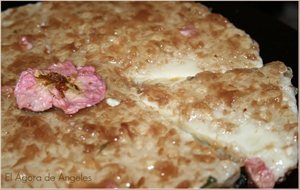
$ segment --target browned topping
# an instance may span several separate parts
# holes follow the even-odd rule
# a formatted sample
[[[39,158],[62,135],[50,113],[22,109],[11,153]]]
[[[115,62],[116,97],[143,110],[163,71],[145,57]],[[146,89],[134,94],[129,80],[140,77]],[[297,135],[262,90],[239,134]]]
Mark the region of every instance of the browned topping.
[[[95,145],[93,144],[85,144],[84,149],[84,153],[90,153],[94,151],[95,149]]]
[[[69,44],[68,44],[63,47],[63,49],[65,49],[69,51],[74,53],[75,52],[80,48],[76,47],[74,42],[73,42]]]
[[[2,78],[1,82],[1,86],[14,86],[16,83],[16,79],[10,79],[6,81],[5,82]]]
[[[218,97],[219,97],[224,101],[226,105],[231,106],[232,104],[235,100],[239,91],[235,90],[231,90],[233,91],[222,91],[218,93]]]
[[[192,47],[192,48],[197,50],[203,48],[204,47],[204,43],[202,41],[196,42],[192,41],[190,42]],[[201,53],[198,53],[200,57],[202,56],[199,54],[204,54],[200,52]]]
[[[110,47],[109,45],[108,51],[118,54],[120,51],[121,46],[119,45],[111,45]]]
[[[173,137],[171,136],[177,135],[177,131],[175,129],[171,129],[166,135],[168,138]]]
[[[112,179],[105,179],[103,180],[98,184],[93,187],[104,188],[113,188],[117,187],[117,186],[116,182]]]
[[[148,19],[151,15],[149,11],[147,10],[140,10],[140,11],[135,14],[137,15],[134,15],[133,19],[136,21],[147,22]]]
[[[178,188],[187,188],[191,187],[191,182],[189,180],[185,180],[181,182],[175,187]]]
[[[247,54],[245,55],[247,59],[253,60],[253,61],[258,59],[258,57],[256,55],[252,53],[253,54]]]
[[[192,148],[190,149],[194,149],[192,150],[196,153],[213,151],[214,150],[210,148],[212,147],[205,146],[202,144],[196,141],[190,141],[186,144]]]
[[[213,163],[211,162],[215,161],[216,158],[210,155],[205,155],[195,154],[193,155],[195,159],[201,162],[209,163]]]
[[[37,146],[38,145],[32,144],[27,146],[26,147],[23,153],[23,157],[21,157],[13,167],[14,167],[25,162],[32,160],[40,150],[39,149]]]
[[[218,78],[218,75],[210,72],[205,71],[203,72],[198,73],[195,77],[196,80],[205,81],[209,82],[214,81]]]
[[[160,84],[154,84],[156,85],[148,86],[144,86],[142,90],[145,95],[147,96],[150,101],[154,101],[158,103],[161,106],[166,105],[171,97],[171,95],[166,92],[163,88],[158,85]]]
[[[230,133],[234,131],[234,130],[238,128],[238,126],[231,122],[220,119],[217,119],[213,121],[216,123],[217,127],[225,131],[225,132],[229,132]]]
[[[125,132],[130,138],[132,141],[136,135],[136,132],[134,130],[134,126],[130,126],[129,123],[123,123],[125,122],[121,123],[121,132]]]
[[[78,145],[79,143],[79,141],[73,136],[75,135],[69,134],[64,134],[61,139],[66,145],[68,147],[71,145]]]
[[[251,102],[251,106],[255,108],[256,108],[260,105],[259,104],[257,100],[252,100]]]
[[[145,177],[142,176],[138,181],[139,182],[137,182],[135,187],[138,188],[138,187],[142,187],[142,186],[145,182]]]
[[[288,131],[292,130],[298,127],[298,123],[287,123],[289,124],[285,124],[284,127],[285,130]]]
[[[210,107],[206,102],[202,101],[196,101],[198,102],[193,102],[192,108],[193,106],[193,108],[205,110],[210,112],[212,109]]]
[[[258,112],[260,111],[256,111],[252,113],[251,116],[253,119],[264,122],[266,123],[271,121],[272,117],[272,115],[271,111],[267,111],[263,112],[264,111]]]
[[[259,99],[259,103],[262,105],[267,105],[271,106],[280,107],[282,103],[282,101],[283,95],[281,90],[279,86],[274,85],[270,84],[263,84],[263,83],[259,86],[261,86],[261,94],[266,96],[268,98],[264,98],[264,96],[261,96],[263,97]]]
[[[44,125],[44,126],[39,125],[35,127],[34,126],[33,132],[34,138],[42,142],[51,143],[55,142],[57,136],[52,132],[51,128]]]
[[[6,151],[20,150],[23,144],[23,141],[30,139],[38,140],[40,142],[46,143],[50,143],[56,140],[56,136],[52,131],[49,125],[38,117],[39,116],[17,116],[17,121],[22,127],[15,131],[6,141],[6,143],[3,150]]]
[[[158,171],[158,175],[160,176],[161,180],[166,181],[171,177],[176,177],[178,174],[178,168],[170,161],[157,161],[155,165],[155,170]]]
[[[107,127],[99,125],[100,126],[95,126],[97,125],[87,123],[83,125],[83,130],[91,134],[95,132],[99,134],[100,139],[104,139],[108,141],[109,142],[114,142],[117,138],[118,140],[119,133],[117,128],[108,126]]]
[[[10,97],[14,97],[12,96],[14,92],[14,86],[2,85],[1,86],[1,90],[2,96],[4,93],[5,97],[9,98]]]
[[[28,53],[30,54],[19,55],[12,64],[9,65],[7,69],[12,72],[18,75],[25,69],[28,68],[37,68],[44,64],[46,63],[44,62],[48,62],[44,57],[37,54]]]
[[[230,37],[227,41],[229,48],[231,48],[231,50],[238,51],[241,45],[240,42],[241,38],[240,38],[241,36],[237,34],[238,35],[234,35],[231,39]]]
[[[244,90],[245,89],[239,89],[235,86],[230,84],[228,85],[224,84],[224,82],[218,82],[223,80],[219,80],[209,84],[209,86],[208,87],[212,94],[214,94],[213,97],[215,97],[224,102],[227,106],[232,107],[232,106],[238,99],[246,96],[249,94],[248,89]],[[207,98],[211,97],[211,95],[208,95]],[[216,77],[215,79],[217,79]]]
[[[169,143],[174,145],[178,145],[180,143],[180,139],[178,134],[176,130],[174,129],[170,129],[166,134],[162,133],[162,130],[161,132],[162,136],[158,138],[157,145],[158,147],[162,147],[166,144],[164,143]]]
[[[82,162],[87,168],[91,169],[95,169],[99,170],[100,169],[100,165],[95,159],[93,156],[94,155],[89,154],[85,154],[84,158]]]
[[[167,127],[160,123],[155,123],[153,124],[149,127],[149,128],[147,133],[152,136],[157,137],[157,136],[165,133],[167,129]]]
[[[60,25],[64,24],[58,19],[54,17],[50,17],[49,20],[48,24],[44,26],[41,26],[45,29],[48,27],[55,28],[53,29],[58,28],[62,26]]]
[[[2,45],[1,47],[2,53],[11,51],[12,50],[16,52],[18,52],[16,51],[22,52],[29,49],[26,48],[30,48],[30,44],[29,43],[34,40],[39,40],[37,39],[44,37],[41,35],[38,34],[34,35],[28,35],[22,36],[25,37],[26,37],[28,43],[26,45],[26,42],[22,41],[22,37],[21,36],[20,39],[18,42],[11,43],[13,44]],[[16,37],[15,34],[14,37]],[[28,40],[27,38],[28,36]],[[27,45],[29,46],[26,46]]]
[[[205,20],[212,23],[217,24],[221,26],[226,27],[226,26],[228,22],[228,20],[220,14],[212,13],[214,14],[210,14],[205,17]]]
[[[56,158],[52,156],[48,153],[47,152],[47,157],[42,160],[43,163],[50,163],[54,160],[56,159]]]
[[[21,36],[19,42],[20,50],[21,50],[25,51],[31,49],[32,47],[32,43],[31,45],[32,40],[31,36],[25,35],[26,36]]]
[[[92,133],[94,133],[97,129],[99,127],[94,124],[87,123],[83,125],[83,131],[84,131],[91,134]]]
[[[191,159],[189,159],[183,156],[179,156],[178,159],[178,165],[183,164],[190,164],[191,163]]]

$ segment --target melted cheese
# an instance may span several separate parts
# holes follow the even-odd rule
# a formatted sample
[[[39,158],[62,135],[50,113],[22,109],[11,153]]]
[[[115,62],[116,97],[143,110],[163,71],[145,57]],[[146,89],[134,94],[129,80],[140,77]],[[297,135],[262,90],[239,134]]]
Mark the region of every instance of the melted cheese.
[[[191,58],[191,59],[188,58],[183,60],[177,59],[169,60],[169,63],[167,64],[158,65],[157,67],[151,67],[146,69],[141,72],[137,73],[133,73],[132,77],[133,76],[134,80],[138,82],[143,81],[149,80],[166,79],[179,78],[183,78],[196,75],[199,71],[199,70],[198,66],[199,62],[197,62],[195,58]]]
[[[247,119],[242,122],[234,115],[233,117],[226,117],[233,123],[238,126],[238,130],[232,132],[226,132],[215,130],[210,129],[215,127],[211,122],[206,123],[201,121],[194,120],[187,123],[184,126],[193,129],[190,133],[198,134],[200,129],[202,135],[204,134],[211,141],[216,141],[220,144],[227,146],[249,158],[254,157],[260,157],[273,172],[276,179],[284,176],[287,170],[295,167],[297,162],[297,147],[295,146],[297,142],[293,136],[287,136],[283,138],[281,134],[272,133],[268,127],[264,125],[258,125],[258,123],[254,121]],[[273,123],[271,123],[268,125],[277,125]]]

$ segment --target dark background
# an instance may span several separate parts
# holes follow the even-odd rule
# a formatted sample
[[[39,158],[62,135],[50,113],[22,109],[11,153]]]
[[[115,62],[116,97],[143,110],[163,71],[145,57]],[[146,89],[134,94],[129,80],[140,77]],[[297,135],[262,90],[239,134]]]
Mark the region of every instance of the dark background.
[[[298,2],[244,2],[238,1],[236,2],[200,2],[208,7],[212,8],[212,12],[219,13],[229,19],[236,27],[246,31],[253,39],[257,41],[260,47],[260,54],[264,63],[278,60],[283,62],[292,68],[294,76],[292,82],[295,87],[298,87]],[[291,7],[289,9],[285,7]]]
[[[212,12],[219,13],[226,17],[237,27],[245,31],[255,40],[257,41],[260,46],[260,54],[265,64],[266,63],[272,61],[279,60],[285,62],[285,64],[292,68],[294,75],[292,82],[295,87],[298,87],[298,1],[265,2],[261,1],[253,2],[243,2],[239,1],[233,2],[210,2],[206,1],[201,3],[212,9]],[[294,169],[284,182],[275,186],[277,188],[298,188],[298,169]],[[1,1],[1,11],[5,10],[8,8],[19,6],[34,2],[30,1],[24,2],[19,1],[17,2],[5,2]]]

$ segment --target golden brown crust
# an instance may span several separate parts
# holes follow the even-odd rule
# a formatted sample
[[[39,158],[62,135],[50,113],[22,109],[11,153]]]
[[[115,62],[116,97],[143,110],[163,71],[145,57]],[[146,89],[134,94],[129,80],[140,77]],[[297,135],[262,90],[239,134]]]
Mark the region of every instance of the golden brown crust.
[[[196,136],[212,143],[230,148],[232,154],[241,153],[248,157],[260,156],[273,171],[276,178],[283,177],[288,170],[296,166],[297,160],[297,111],[294,88],[291,84],[291,71],[282,62],[277,61],[266,64],[263,68],[255,69],[236,69],[228,71],[224,73],[214,73],[209,71],[199,73],[194,77],[176,83],[169,81],[161,81],[160,85],[155,82],[142,84],[143,88],[148,90],[140,92],[145,104],[156,109],[168,117],[181,122],[181,126]],[[167,94],[163,97],[170,97],[164,100],[165,104],[162,104],[160,98],[152,98],[158,94]],[[256,138],[258,143],[251,141]],[[279,163],[283,162],[282,166],[274,163]],[[276,155],[280,152],[280,156]]]
[[[174,58],[180,61],[188,57],[193,57],[197,63],[199,71],[207,70],[222,71],[234,68],[255,67],[261,66],[257,43],[252,40],[242,31],[237,29],[221,15],[211,13],[201,4],[181,2],[105,2],[93,2],[85,3],[75,2],[71,3],[63,2],[48,2],[9,10],[2,13],[2,26],[3,34],[2,51],[4,55],[11,54],[2,58],[2,67],[8,71],[4,80],[12,79],[27,67],[45,67],[58,60],[63,61],[67,59],[72,59],[76,65],[95,64],[99,67],[110,65],[117,66],[122,70],[122,74],[130,78],[152,70],[154,66],[164,65]],[[183,36],[179,31],[186,26],[198,31],[194,36],[190,37]],[[19,39],[25,36],[34,48],[28,50],[20,48]]]

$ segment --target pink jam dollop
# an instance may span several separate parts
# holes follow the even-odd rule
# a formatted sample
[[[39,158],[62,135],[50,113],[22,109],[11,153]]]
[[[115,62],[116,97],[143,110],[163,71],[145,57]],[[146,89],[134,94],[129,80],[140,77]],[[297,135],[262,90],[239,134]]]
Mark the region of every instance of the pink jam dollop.
[[[54,106],[63,110],[67,114],[73,114],[84,108],[93,106],[104,99],[106,91],[106,86],[101,76],[97,75],[94,67],[90,66],[75,67],[71,61],[65,61],[67,62],[54,64],[46,69],[28,69],[22,72],[15,88],[14,93],[17,103],[19,109],[25,108],[37,112],[48,110]]]

